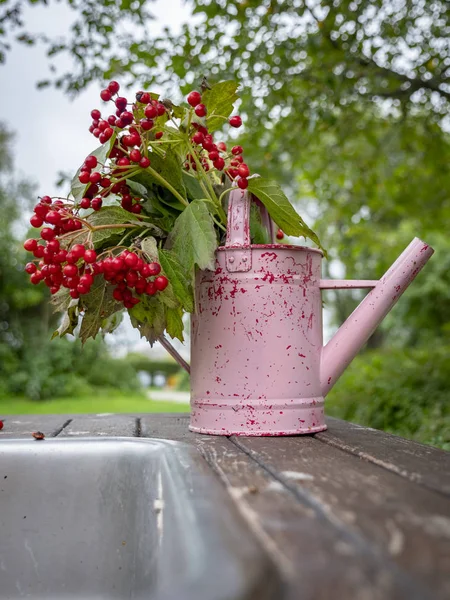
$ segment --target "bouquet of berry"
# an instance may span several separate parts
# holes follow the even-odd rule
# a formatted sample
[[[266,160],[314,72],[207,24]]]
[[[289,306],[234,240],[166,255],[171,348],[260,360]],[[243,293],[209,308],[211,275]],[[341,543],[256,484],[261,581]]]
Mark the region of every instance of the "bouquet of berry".
[[[226,204],[228,192],[234,188],[247,189],[264,205],[279,228],[278,238],[288,235],[308,237],[320,246],[318,238],[306,225],[277,185],[261,177],[251,175],[239,144],[228,149],[225,143],[214,141],[213,133],[227,123],[235,129],[243,124],[240,116],[231,116],[237,97],[237,82],[225,81],[212,86],[202,84],[202,93],[193,90],[188,96],[186,105],[177,106],[151,92],[139,91],[133,102],[119,95],[119,84],[113,80],[99,95],[111,107],[107,116],[98,109],[92,110],[90,131],[102,145],[88,155],[73,179],[68,198],[41,197],[34,210],[30,225],[40,230],[40,239],[27,239],[23,245],[35,258],[25,266],[32,284],[43,283],[49,287],[56,310],[65,312],[62,323],[54,335],[72,334],[77,326],[83,342],[100,331],[109,332],[120,322],[119,316],[124,308],[128,310],[133,325],[152,343],[166,331],[171,337],[183,340],[182,314],[194,311],[194,269],[213,269],[216,247],[223,241],[227,223]],[[259,211],[256,206],[251,215],[252,243],[266,243],[264,228],[258,219]]]

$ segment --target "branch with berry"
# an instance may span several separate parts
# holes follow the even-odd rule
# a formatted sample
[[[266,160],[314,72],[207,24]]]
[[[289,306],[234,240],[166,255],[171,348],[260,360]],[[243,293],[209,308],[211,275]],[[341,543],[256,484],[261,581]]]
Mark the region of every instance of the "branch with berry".
[[[39,238],[28,238],[23,245],[34,257],[25,267],[32,284],[43,283],[49,287],[56,310],[64,312],[64,317],[56,335],[78,332],[83,342],[100,331],[109,332],[121,321],[118,316],[123,309],[128,310],[133,325],[152,343],[165,332],[183,341],[183,314],[194,310],[194,278],[196,269],[213,269],[215,249],[223,242],[227,224],[226,207],[228,193],[233,189],[247,190],[266,207],[270,216],[279,228],[277,238],[282,239],[284,234],[308,237],[321,247],[318,238],[306,225],[277,184],[255,175],[250,176],[250,170],[243,157],[243,148],[237,144],[229,149],[224,142],[215,142],[214,133],[226,123],[233,128],[240,128],[243,120],[237,115],[231,116],[237,97],[237,82],[225,81],[189,93],[186,104],[179,106],[150,92],[138,91],[133,102],[119,95],[120,85],[113,80],[100,94],[102,100],[113,108],[106,117],[97,109],[92,110],[89,131],[102,144],[87,157],[72,180],[71,190],[67,198],[41,197],[29,222],[39,231]],[[251,212],[253,243],[267,243],[256,206]]]

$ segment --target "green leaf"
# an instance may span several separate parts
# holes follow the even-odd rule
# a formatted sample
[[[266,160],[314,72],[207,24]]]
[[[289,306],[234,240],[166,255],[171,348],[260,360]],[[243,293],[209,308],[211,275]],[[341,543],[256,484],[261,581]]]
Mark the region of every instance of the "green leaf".
[[[113,297],[113,286],[104,280],[97,277],[89,293],[83,296],[82,303],[84,310],[84,314],[79,333],[80,338],[83,344],[91,337],[95,338],[102,326],[109,317],[116,312],[122,309],[122,305],[117,302]]]
[[[155,170],[159,175],[163,178],[184,198],[186,198],[186,192],[183,181],[181,163],[177,155],[172,149],[168,148],[164,158],[156,153],[152,153],[149,157],[151,161],[150,169],[143,170],[130,179],[142,185],[149,191],[154,185],[164,187],[162,183],[152,174],[151,169]],[[167,202],[170,206],[180,211],[184,209],[184,205],[169,192],[170,196],[170,203],[164,198],[160,198]]]
[[[78,300],[72,299],[67,310],[64,314],[60,325],[56,331],[53,334],[51,338],[53,340],[54,338],[59,336],[62,337],[67,334],[73,334],[74,331],[78,324],[79,313],[78,310]]]
[[[146,256],[148,262],[159,262],[158,248],[155,238],[150,236],[141,241],[141,248],[143,252]]]
[[[59,291],[51,297],[51,302],[54,307],[54,312],[60,312],[67,311],[72,301],[69,289],[61,287]]]
[[[81,166],[75,175],[72,180],[70,193],[71,193],[75,201],[78,202],[83,198],[86,190],[89,184],[84,184],[79,181],[79,175],[81,171]],[[105,163],[111,149],[113,140],[115,137],[114,135],[113,138],[104,144],[99,147],[90,154],[96,157],[99,163]]]
[[[165,308],[156,296],[143,296],[140,303],[134,306],[129,312],[131,322],[134,327],[139,330],[141,337],[145,337],[149,341],[152,346],[163,333],[166,325]]]
[[[165,306],[166,326],[166,330],[168,334],[171,338],[176,338],[183,342],[184,340],[183,331],[184,333],[184,325],[182,319],[183,312],[181,308],[171,309]]]
[[[202,189],[198,180],[194,177],[190,175],[183,171],[183,180],[188,196],[189,200],[201,199],[205,197],[205,193]]]
[[[93,226],[106,225],[118,225],[123,223],[130,224],[135,224],[139,226],[135,215],[125,210],[119,206],[107,206],[98,211],[94,211],[86,220]],[[98,245],[113,236],[116,236],[123,233],[126,228],[120,228],[103,229],[92,232],[92,238],[94,245]],[[140,225],[143,227],[144,223]]]
[[[283,230],[285,234],[295,236],[303,236],[310,239],[320,247],[323,251],[319,238],[306,224],[294,208],[279,186],[274,182],[265,179],[261,177],[257,177],[248,179],[248,191],[255,195],[266,207],[271,217],[279,227]]]
[[[189,278],[186,274],[182,266],[173,252],[168,250],[159,250],[159,256],[160,264],[172,287],[176,297],[185,310],[189,312],[193,312],[194,308],[193,290]]]
[[[202,100],[207,109],[207,125],[209,133],[222,127],[233,110],[234,104],[238,98],[236,91],[238,87],[238,83],[234,81],[230,80],[217,83],[209,90],[205,90],[202,95]]]
[[[217,247],[217,240],[213,221],[206,205],[203,201],[196,200],[189,204],[177,219],[173,229],[168,238],[167,243],[167,249],[172,249],[177,259],[184,268],[185,272],[189,272],[196,263],[200,269],[213,269],[215,260],[215,251]]]

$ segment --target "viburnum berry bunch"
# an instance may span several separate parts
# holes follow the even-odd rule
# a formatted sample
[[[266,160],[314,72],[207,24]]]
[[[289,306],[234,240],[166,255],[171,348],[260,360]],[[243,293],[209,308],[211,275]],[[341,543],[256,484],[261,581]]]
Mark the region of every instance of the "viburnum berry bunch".
[[[305,225],[277,184],[252,174],[245,161],[243,147],[237,143],[228,145],[213,136],[226,122],[233,130],[242,126],[242,119],[239,115],[230,116],[237,98],[237,82],[226,81],[189,92],[186,104],[179,106],[149,91],[139,91],[132,100],[120,95],[120,84],[112,80],[100,94],[107,107],[92,109],[89,130],[102,145],[87,156],[73,179],[70,192],[66,198],[41,197],[29,222],[39,231],[39,238],[28,238],[23,245],[34,257],[25,267],[32,284],[43,283],[49,287],[56,309],[66,313],[57,334],[73,333],[78,325],[82,341],[95,336],[99,330],[110,331],[118,323],[117,314],[124,308],[128,310],[132,323],[152,343],[166,331],[172,337],[183,339],[182,313],[194,311],[193,282],[196,268],[213,269],[216,247],[223,241],[227,222],[226,208],[227,196],[231,189],[247,190],[264,205],[279,228],[277,238],[281,240],[284,234],[308,237],[320,245],[316,235]],[[252,210],[254,243],[266,243],[257,210]]]

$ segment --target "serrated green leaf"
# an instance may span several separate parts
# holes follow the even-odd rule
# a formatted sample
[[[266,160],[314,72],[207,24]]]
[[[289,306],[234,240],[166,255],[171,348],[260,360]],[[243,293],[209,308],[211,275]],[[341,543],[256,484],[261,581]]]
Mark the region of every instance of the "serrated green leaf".
[[[207,109],[207,126],[210,133],[222,127],[233,110],[234,104],[238,98],[236,91],[238,87],[238,83],[231,80],[216,83],[210,90],[205,90],[202,95],[202,101],[205,105]]]
[[[62,337],[67,334],[73,334],[74,331],[78,324],[79,313],[78,312],[78,300],[71,299],[69,306],[64,314],[60,325],[56,331],[53,334],[51,338],[53,340],[54,338],[59,336]]]
[[[183,332],[184,330],[184,325],[182,319],[183,312],[181,308],[172,309],[167,307],[165,308],[166,324],[166,330],[168,334],[171,338],[176,338],[183,342],[184,340]]]
[[[152,345],[157,341],[158,337],[162,335],[165,329],[166,323],[165,308],[156,296],[143,296],[141,302],[133,307],[129,312],[131,322],[134,327],[139,330],[141,337],[145,337]]]
[[[72,301],[70,294],[70,292],[67,288],[61,287],[59,291],[51,297],[51,302],[54,307],[54,312],[60,312],[67,311]]]
[[[184,271],[182,266],[172,251],[166,250],[159,250],[159,257],[160,263],[172,287],[176,297],[186,311],[193,312],[194,308],[193,290],[189,280]]]
[[[248,179],[248,191],[256,196],[264,205],[267,209],[271,217],[279,227],[283,230],[285,234],[295,236],[303,236],[310,239],[321,248],[325,252],[318,237],[306,224],[294,208],[279,186],[274,182],[265,179],[261,177]]]
[[[82,297],[82,305],[84,309],[84,315],[81,324],[79,335],[83,345],[90,337],[95,338],[101,328],[104,321],[106,319],[116,312],[122,309],[122,305],[117,302],[112,295],[114,287],[101,278],[97,277],[92,287],[90,292]]]
[[[215,258],[214,254],[217,247],[217,240],[213,222],[211,216],[205,203],[201,201],[197,200],[190,203],[176,220],[173,229],[168,238],[166,248],[171,249],[179,262],[183,267],[186,273],[193,269],[195,263],[201,269],[213,269]]]

